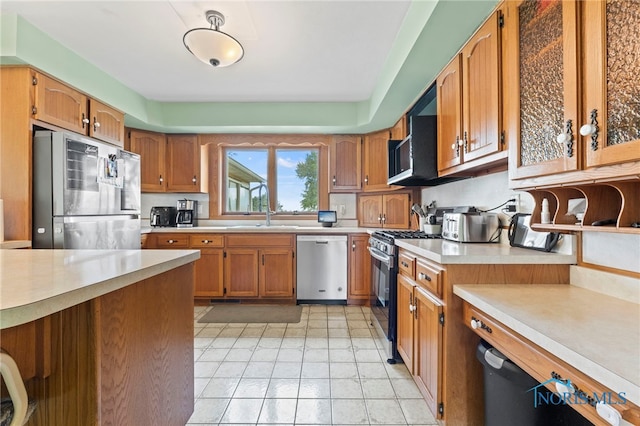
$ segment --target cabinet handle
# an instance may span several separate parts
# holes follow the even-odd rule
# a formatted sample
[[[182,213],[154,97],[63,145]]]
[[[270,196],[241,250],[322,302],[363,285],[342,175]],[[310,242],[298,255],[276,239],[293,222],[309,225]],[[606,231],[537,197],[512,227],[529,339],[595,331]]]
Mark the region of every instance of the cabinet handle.
[[[201,242],[204,244],[208,244],[212,241],[208,240],[202,240]]]
[[[407,268],[409,267],[408,263],[407,263],[403,261],[401,263],[403,267]]]
[[[352,251],[355,251],[356,249],[356,245],[354,242],[352,245]]]
[[[197,179],[195,175],[194,175],[192,179],[193,184],[195,185],[197,181]]]
[[[492,329],[480,320],[472,316],[470,323],[471,328],[475,330],[478,329],[483,329],[487,331],[487,332],[491,334],[492,333]]]
[[[452,144],[452,149],[456,150],[455,151],[455,156],[458,157],[459,157],[460,153],[460,146],[464,143],[460,140],[459,136],[456,136],[456,140],[454,144]]]
[[[369,178],[368,180],[368,175],[366,175],[364,180],[365,184],[368,184]]]
[[[573,156],[573,143],[574,139],[572,127],[572,120],[567,120],[565,124],[565,131],[557,136],[556,140],[559,144],[566,145],[566,154],[569,158]]]
[[[159,183],[162,184],[164,180],[163,179],[162,175],[160,175],[159,178]]]
[[[582,126],[579,131],[582,136],[591,136],[591,150],[595,152],[598,148],[598,142],[597,140],[599,132],[599,128],[597,118],[597,109],[593,109],[590,113],[590,122]]]
[[[378,222],[381,223],[382,223],[382,216],[380,213],[378,217]]]
[[[409,308],[409,312],[413,312],[414,305],[413,304],[413,296],[410,292],[409,297],[410,295]]]
[[[418,275],[419,279],[428,281],[430,282],[432,280],[430,276],[429,276],[424,273],[420,272]]]
[[[336,178],[335,174],[332,179],[333,186],[334,185],[335,185],[337,181]]]
[[[464,134],[463,141],[464,149],[464,153],[468,153],[468,138],[467,131],[465,131]]]
[[[383,214],[382,217],[382,219],[383,225],[386,221],[386,214]]]
[[[167,242],[168,244],[172,244],[177,242],[177,240],[169,239],[171,240],[167,240]]]
[[[94,117],[94,121],[93,125],[94,129],[94,132],[96,132],[100,126],[100,123],[98,122],[96,117]]]
[[[84,113],[82,113],[82,121],[81,119],[82,125],[83,130],[85,127],[85,125],[89,124],[90,120],[87,118],[86,117]]]

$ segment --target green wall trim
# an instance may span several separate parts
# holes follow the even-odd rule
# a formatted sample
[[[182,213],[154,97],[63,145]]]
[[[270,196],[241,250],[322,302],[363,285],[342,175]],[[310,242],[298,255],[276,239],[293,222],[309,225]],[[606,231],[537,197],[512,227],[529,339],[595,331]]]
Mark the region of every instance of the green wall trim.
[[[370,99],[360,102],[228,103],[157,102],[145,98],[51,38],[22,18],[13,14],[0,14],[0,64],[29,64],[124,112],[126,126],[170,133],[182,132],[197,133],[365,133],[392,126],[412,105],[435,79],[438,73],[497,4],[497,0],[451,0],[429,1],[414,0],[382,70]]]

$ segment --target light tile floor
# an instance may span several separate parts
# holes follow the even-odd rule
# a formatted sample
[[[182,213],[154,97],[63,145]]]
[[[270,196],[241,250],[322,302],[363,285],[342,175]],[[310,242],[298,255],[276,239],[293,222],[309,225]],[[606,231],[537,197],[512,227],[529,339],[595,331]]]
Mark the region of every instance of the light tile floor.
[[[210,307],[195,307],[194,342],[195,408],[188,425],[256,424],[301,425],[436,425],[435,421],[404,364],[388,364],[374,337],[376,331],[368,324],[369,309],[365,307],[321,305],[304,305],[300,323],[226,324],[214,323],[204,324],[196,322]]]

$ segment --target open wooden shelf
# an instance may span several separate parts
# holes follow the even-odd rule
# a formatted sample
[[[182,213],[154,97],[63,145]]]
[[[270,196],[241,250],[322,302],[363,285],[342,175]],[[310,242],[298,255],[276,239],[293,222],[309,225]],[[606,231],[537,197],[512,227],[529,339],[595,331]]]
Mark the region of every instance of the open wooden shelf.
[[[531,224],[534,229],[558,232],[589,231],[640,234],[640,228],[631,227],[632,223],[640,222],[640,180],[616,181],[603,183],[583,184],[526,190],[534,197],[535,207],[532,213]],[[574,214],[567,214],[570,199],[584,199],[586,203],[582,222]],[[542,202],[545,197],[548,201],[551,218],[551,224],[541,224],[541,210]],[[608,219],[614,220],[615,224],[600,226],[593,226],[592,223]]]

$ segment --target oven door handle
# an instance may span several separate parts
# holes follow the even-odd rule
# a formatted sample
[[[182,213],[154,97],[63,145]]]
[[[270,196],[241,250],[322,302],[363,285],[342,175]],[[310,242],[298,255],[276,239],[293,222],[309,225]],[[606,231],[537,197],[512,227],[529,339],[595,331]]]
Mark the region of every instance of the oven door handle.
[[[388,265],[392,265],[391,264],[392,257],[384,254],[381,252],[370,247],[367,247],[368,250],[371,256],[375,259]]]

